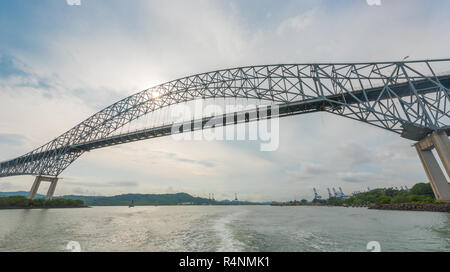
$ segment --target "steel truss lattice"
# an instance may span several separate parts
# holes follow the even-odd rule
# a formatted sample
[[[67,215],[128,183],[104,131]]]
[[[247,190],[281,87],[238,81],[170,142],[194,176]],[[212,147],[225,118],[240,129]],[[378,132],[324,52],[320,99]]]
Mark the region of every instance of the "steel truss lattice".
[[[332,63],[261,65],[219,70],[186,77],[168,82],[137,93],[119,101],[100,111],[48,143],[18,158],[0,163],[0,177],[19,175],[40,175],[57,176],[87,150],[74,148],[83,144],[109,137],[114,132],[137,118],[168,106],[199,99],[228,98],[242,98],[269,101],[274,105],[287,105],[302,102],[308,110],[324,111],[370,124],[399,134],[408,139],[419,140],[434,130],[446,129],[450,123],[450,73],[443,73],[442,69],[450,68],[450,59],[432,60],[364,63]]]

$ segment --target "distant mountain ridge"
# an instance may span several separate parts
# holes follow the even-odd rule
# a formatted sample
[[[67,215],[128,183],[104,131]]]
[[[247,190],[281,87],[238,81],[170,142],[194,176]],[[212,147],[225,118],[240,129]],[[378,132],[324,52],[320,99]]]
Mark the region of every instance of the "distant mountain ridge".
[[[17,191],[15,192],[0,192],[0,197],[15,196],[21,196],[28,197],[29,193],[30,192],[24,191]],[[41,194],[36,194],[35,198],[43,198],[46,196]]]
[[[206,205],[210,204],[219,205],[255,205],[270,204],[268,203],[241,201],[231,201],[227,200],[217,201],[199,197],[195,197],[186,193],[176,193],[172,194],[124,194],[112,196],[89,196],[73,195],[55,196],[55,198],[78,199],[83,200],[86,205],[93,206],[127,206],[133,201],[135,206],[144,205]],[[28,192],[22,191],[16,192],[0,192],[0,196],[11,196],[13,195],[28,196]],[[36,195],[40,198],[46,197],[43,195]]]

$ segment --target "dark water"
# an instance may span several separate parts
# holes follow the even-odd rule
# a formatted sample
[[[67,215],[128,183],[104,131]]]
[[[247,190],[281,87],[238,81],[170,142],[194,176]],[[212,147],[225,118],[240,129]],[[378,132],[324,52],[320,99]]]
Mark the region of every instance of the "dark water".
[[[0,251],[66,251],[67,244],[71,241],[79,242],[82,251],[366,251],[367,242],[376,241],[381,245],[381,251],[450,251],[450,214],[444,213],[370,210],[363,208],[317,207],[230,206],[149,206],[147,207],[98,207],[83,209],[17,210],[0,210]]]

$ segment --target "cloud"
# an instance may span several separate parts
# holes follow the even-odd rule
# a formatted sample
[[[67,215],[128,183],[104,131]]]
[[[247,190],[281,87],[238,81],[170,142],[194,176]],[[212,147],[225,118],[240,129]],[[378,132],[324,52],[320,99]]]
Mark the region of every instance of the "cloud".
[[[315,16],[316,10],[310,10],[306,12],[289,18],[288,18],[281,22],[277,29],[277,34],[282,35],[287,33],[288,32],[292,32],[297,33],[313,25]]]
[[[324,164],[313,163],[309,162],[300,162],[300,166],[299,167],[294,169],[290,169],[286,171],[286,174],[292,176],[294,180],[298,181],[299,182],[303,182],[306,180],[310,180],[318,177],[322,177],[327,174],[332,170]]]
[[[206,167],[214,167],[215,165],[212,161],[208,160],[195,160],[184,157],[181,157],[181,155],[176,153],[163,151],[154,151],[155,154],[161,155],[167,159],[173,160],[179,162],[187,163],[191,164],[195,164],[200,165]]]
[[[16,188],[18,188],[11,182],[0,182],[0,191],[11,191],[15,189]]]
[[[0,145],[4,144],[7,145],[22,145],[25,143],[26,139],[23,135],[13,134],[0,134]]]
[[[340,178],[344,181],[354,183],[360,183],[373,182],[378,180],[379,176],[373,173],[363,172],[346,172],[342,173],[338,173],[339,178]]]
[[[122,187],[135,187],[139,185],[139,183],[135,181],[112,181],[107,183],[108,185]]]
[[[51,88],[50,84],[48,79],[40,77],[33,73],[26,71],[30,69],[23,63],[12,55],[4,54],[0,54],[0,77],[5,81],[1,86],[7,85],[15,87],[28,87],[40,90],[46,90]]]
[[[342,165],[343,164],[347,166],[356,167],[367,164],[377,161],[375,156],[372,150],[355,142],[347,143],[337,146],[337,153],[335,157],[336,164]]]
[[[80,187],[76,187],[71,190],[70,194],[80,195],[89,196],[97,196],[102,195],[99,192],[92,190]],[[60,195],[65,195],[63,194],[57,194]]]
[[[76,181],[72,181],[68,180],[70,181],[64,181],[65,184],[73,186],[75,185],[87,187],[136,187],[140,184],[139,183],[135,181],[124,181],[120,180],[116,181],[108,181],[96,182]]]
[[[11,77],[14,76],[28,76],[28,74],[18,67],[17,59],[10,55],[2,54],[0,56],[0,77],[5,78]]]

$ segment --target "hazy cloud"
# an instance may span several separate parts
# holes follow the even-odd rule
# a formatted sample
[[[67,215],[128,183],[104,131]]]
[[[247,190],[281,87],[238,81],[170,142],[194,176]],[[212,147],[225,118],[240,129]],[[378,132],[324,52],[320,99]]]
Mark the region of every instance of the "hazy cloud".
[[[8,182],[0,182],[0,191],[11,191],[18,187],[13,184],[14,183]]]
[[[13,57],[14,56],[4,54],[0,54],[0,77],[6,78],[9,77],[15,76],[19,76],[23,77],[24,76],[28,76],[28,73],[24,72],[22,69],[18,68],[19,64],[18,65],[18,60]]]
[[[210,161],[196,160],[185,158],[179,157],[177,154],[173,153],[167,153],[167,157],[171,159],[173,159],[179,162],[181,162],[197,164],[207,167],[213,167],[216,165]]]
[[[337,175],[344,181],[354,183],[364,183],[376,181],[378,180],[378,176],[372,173],[364,172],[346,172],[344,173],[338,173]]]
[[[306,12],[289,18],[288,18],[281,22],[277,29],[277,33],[280,35],[284,34],[287,32],[295,32],[293,33],[299,32],[305,29],[306,28],[311,27],[314,21],[314,17],[316,12],[316,10],[310,10]]]
[[[139,183],[135,181],[113,181],[95,182],[75,181],[64,181],[64,183],[72,186],[76,185],[79,186],[98,187],[135,187],[139,185]]]
[[[26,142],[26,138],[22,135],[16,134],[0,134],[0,145],[4,144],[7,145],[22,145]]]
[[[5,83],[15,87],[28,87],[40,90],[44,90],[46,91],[51,87],[49,79],[44,78],[40,77],[33,73],[26,71],[30,69],[30,68],[13,56],[5,54],[1,54],[0,57],[0,78],[3,78],[3,84],[0,84],[0,88]],[[47,91],[45,95],[49,95]]]
[[[338,145],[337,152],[335,158],[335,162],[340,165],[344,164],[351,167],[357,167],[361,165],[370,163],[376,161],[374,151],[370,149],[355,142],[347,143],[343,145]]]

